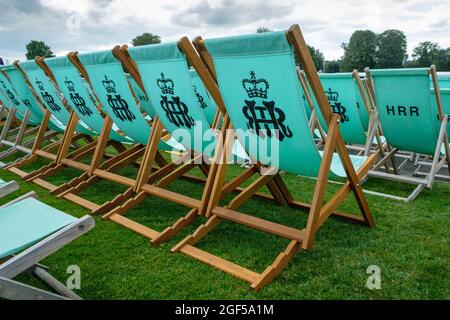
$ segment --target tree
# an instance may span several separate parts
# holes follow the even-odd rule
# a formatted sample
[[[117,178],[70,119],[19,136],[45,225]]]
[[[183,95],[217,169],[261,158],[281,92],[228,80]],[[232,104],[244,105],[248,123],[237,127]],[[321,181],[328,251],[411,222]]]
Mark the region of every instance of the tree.
[[[360,70],[364,70],[365,67],[369,67],[373,68],[375,65],[375,56],[377,40],[377,37],[375,33],[369,30],[357,30],[351,36],[348,44],[343,42],[342,47],[344,50],[344,55],[342,65],[341,67],[342,71],[351,71],[355,69]]]
[[[333,60],[331,61],[326,61],[325,64],[324,72],[329,73],[337,73],[341,71],[341,61],[339,60]]]
[[[308,45],[307,46],[308,48],[313,60],[315,67],[317,71],[322,70],[324,65],[325,59],[324,55],[323,54],[320,50]]]
[[[416,48],[414,48],[412,56],[413,60],[408,64],[408,67],[429,67],[434,63],[439,71],[450,71],[450,48],[442,49],[438,44],[429,41],[425,41],[420,43]]]
[[[26,56],[27,60],[31,60],[35,58],[36,57],[43,57],[47,58],[50,57],[54,57],[53,53],[48,45],[47,45],[42,41],[31,40],[26,46],[26,50],[27,50]]]
[[[260,26],[260,27],[257,28],[256,33],[262,33],[271,32],[274,30],[268,29],[270,28]]]
[[[407,58],[407,40],[405,35],[401,30],[390,29],[392,30],[387,30],[377,36],[376,43],[377,46],[375,54],[376,66],[378,68],[401,68],[404,64]]]
[[[136,36],[131,42],[134,47],[138,46],[161,43],[161,37],[152,33],[143,33],[143,34]]]

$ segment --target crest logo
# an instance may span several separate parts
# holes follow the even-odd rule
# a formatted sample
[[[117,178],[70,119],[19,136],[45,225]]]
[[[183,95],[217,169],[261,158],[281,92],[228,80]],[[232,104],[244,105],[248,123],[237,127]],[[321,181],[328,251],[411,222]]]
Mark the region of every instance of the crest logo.
[[[103,85],[107,94],[107,101],[109,105],[112,109],[116,117],[123,121],[128,121],[132,122],[136,118],[129,108],[128,103],[122,98],[120,94],[117,94],[116,90],[116,86],[114,81],[108,79],[105,74],[105,78],[102,82],[102,86]]]
[[[339,102],[338,101],[339,97],[339,93],[334,91],[330,88],[325,92],[333,112],[334,113],[338,114],[341,118],[341,123],[348,122],[349,120],[348,116],[346,114],[346,108]]]
[[[66,86],[68,90],[70,95],[70,99],[78,111],[84,116],[89,116],[93,114],[93,113],[90,108],[86,106],[86,103],[84,99],[80,96],[78,92],[75,91],[75,86],[73,82],[66,77],[64,83]]]
[[[3,93],[6,93],[8,97],[14,105],[18,106],[20,104],[19,102],[14,95],[7,87],[4,81],[2,80],[0,80],[0,84],[1,82],[3,89],[6,91]]]
[[[207,104],[204,102],[204,98],[203,97],[198,91],[196,86],[194,84],[193,86],[194,92],[196,96],[200,106],[202,109],[206,109],[207,108]]]
[[[293,134],[289,127],[284,124],[286,117],[282,109],[275,106],[275,102],[262,100],[267,98],[267,94],[269,87],[269,82],[264,79],[256,79],[255,71],[250,71],[250,79],[242,79],[242,86],[246,91],[249,98],[258,98],[261,102],[262,105],[257,105],[256,100],[245,100],[245,106],[243,106],[242,111],[247,120],[247,125],[248,129],[255,132],[263,139],[267,135],[270,139],[275,129],[276,138],[280,141],[282,141],[286,138],[291,138]]]
[[[189,128],[193,127],[195,123],[192,117],[188,115],[189,110],[186,104],[181,101],[180,97],[174,95],[174,82],[170,79],[166,79],[164,73],[161,73],[161,78],[157,80],[157,85],[160,89],[162,94],[160,103],[162,108],[165,112],[168,119],[171,123],[178,127],[182,126]]]
[[[56,112],[58,112],[62,109],[61,108],[58,104],[57,105],[54,98],[51,94],[46,91],[42,81],[41,81],[37,78],[36,77],[35,83],[39,89],[42,97],[45,102],[50,109]]]

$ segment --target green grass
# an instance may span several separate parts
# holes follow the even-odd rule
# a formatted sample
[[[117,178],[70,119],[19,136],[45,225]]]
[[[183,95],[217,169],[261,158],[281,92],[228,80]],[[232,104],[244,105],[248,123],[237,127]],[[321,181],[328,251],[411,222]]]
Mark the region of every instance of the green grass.
[[[426,190],[411,204],[368,195],[368,200],[377,224],[376,228],[370,229],[331,218],[320,229],[316,237],[313,252],[300,252],[272,283],[258,292],[252,291],[247,283],[181,254],[172,254],[170,249],[207,220],[200,218],[168,243],[154,247],[145,238],[112,222],[96,218],[96,227],[86,235],[44,260],[54,276],[64,282],[67,278],[66,267],[78,264],[82,273],[82,289],[76,292],[86,299],[450,299],[450,249],[449,236],[450,214],[450,184],[437,182],[432,191]],[[229,222],[223,222],[212,232],[199,242],[197,246],[261,273],[287,245],[287,240],[257,231]],[[126,216],[157,230],[162,230],[187,212],[187,208],[153,197],[148,197],[143,204],[130,211]],[[254,199],[248,202],[240,209],[244,212],[296,227],[304,227],[307,215],[301,211],[277,206],[267,201]],[[21,185],[20,190],[2,199],[4,203],[32,190],[37,191],[42,201],[77,217],[87,214],[87,210],[68,201],[51,196],[47,191],[33,184],[22,181],[12,173],[1,169],[0,176],[3,180],[17,180]],[[84,196],[98,203],[111,199],[125,188],[103,181],[83,192]],[[310,201],[314,186],[314,180],[285,175],[286,182],[299,200]],[[405,195],[412,190],[410,186],[371,178],[364,186],[369,189]],[[185,181],[178,181],[170,186],[171,190],[199,198],[202,190],[201,185]],[[365,270],[371,265],[378,265],[381,269],[381,290],[370,290],[365,286],[368,275]],[[77,171],[68,169],[47,180],[59,184],[77,175]],[[355,200],[350,196],[340,209],[358,213]],[[19,280],[40,286],[39,282],[27,275],[20,275]],[[135,176],[137,168],[127,168],[120,172],[129,176]],[[340,186],[330,184],[328,196]],[[26,169],[39,168],[37,162]],[[237,174],[238,168],[232,168],[232,173]]]

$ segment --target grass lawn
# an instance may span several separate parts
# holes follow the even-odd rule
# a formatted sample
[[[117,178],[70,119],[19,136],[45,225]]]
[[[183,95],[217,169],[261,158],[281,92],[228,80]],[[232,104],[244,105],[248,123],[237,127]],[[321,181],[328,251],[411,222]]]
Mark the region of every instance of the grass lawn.
[[[96,216],[96,227],[84,236],[43,261],[55,277],[64,282],[69,275],[65,272],[69,265],[79,265],[82,273],[81,289],[77,293],[86,299],[450,299],[450,184],[436,182],[432,191],[426,190],[411,204],[368,195],[368,200],[377,224],[376,228],[370,229],[331,218],[320,229],[316,237],[313,252],[300,252],[272,283],[258,292],[252,291],[247,283],[181,254],[173,254],[169,250],[205,220],[201,218],[169,242],[156,247],[150,245],[147,239],[110,221],[103,221]],[[224,221],[212,232],[199,242],[197,246],[256,271],[263,271],[287,245],[287,240]],[[187,208],[153,197],[148,197],[144,203],[128,213],[128,217],[157,230],[162,230],[187,212]],[[255,199],[244,204],[241,211],[293,226],[304,227],[307,216],[301,211],[277,206],[267,201]],[[21,181],[16,175],[0,169],[0,179],[18,181],[21,186],[20,190],[0,200],[4,203],[32,190],[36,191],[43,202],[78,217],[87,214],[87,210],[66,200],[58,199],[36,185]],[[111,198],[126,188],[103,181],[83,192],[85,196],[99,204]],[[285,175],[286,182],[299,200],[310,201],[314,186],[314,180]],[[364,187],[368,189],[406,195],[412,190],[411,186],[370,178]],[[381,267],[381,290],[370,290],[365,286],[368,276],[366,270],[371,264]],[[201,185],[186,181],[176,181],[169,189],[188,195],[201,196]],[[77,175],[76,171],[68,169],[47,180],[60,184]],[[340,209],[358,213],[355,200],[351,195]],[[39,282],[27,275],[21,275],[19,280],[40,286]],[[121,172],[129,176],[135,175],[136,168],[125,168]],[[27,167],[28,172],[43,163],[37,163]],[[336,190],[339,186],[330,184],[329,191]],[[232,173],[238,172],[239,168],[233,168]]]

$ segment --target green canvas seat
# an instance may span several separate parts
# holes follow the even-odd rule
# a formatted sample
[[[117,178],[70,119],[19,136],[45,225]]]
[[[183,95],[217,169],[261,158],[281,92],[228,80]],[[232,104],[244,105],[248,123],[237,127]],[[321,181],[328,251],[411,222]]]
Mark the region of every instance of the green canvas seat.
[[[51,234],[76,221],[77,219],[45,204],[33,198],[29,198],[9,206],[0,209],[0,259],[17,253],[41,240]]]
[[[147,121],[143,116],[130,89],[129,83],[120,63],[113,55],[111,51],[99,51],[99,52],[79,54],[78,57],[88,73],[94,91],[102,104],[104,109],[108,114],[116,125],[130,138],[137,143],[146,145],[151,132],[151,128]],[[148,114],[152,114],[152,109],[144,109]],[[150,105],[141,105],[142,109]]]
[[[23,153],[27,155],[31,153],[31,147],[34,142],[35,133],[39,130],[43,117],[41,110],[36,110],[27,97],[24,98],[15,88],[13,80],[10,75],[14,67],[8,66],[2,66],[0,69],[0,99],[5,107],[9,110],[8,116],[5,122],[0,135],[0,144],[10,147],[0,153],[0,159],[5,159],[18,152]],[[50,130],[47,134],[46,140],[60,131]],[[12,129],[14,119],[17,119],[21,122],[19,127]],[[9,160],[9,163],[0,162],[0,166],[4,167],[18,160]]]
[[[226,105],[241,107],[229,108],[228,113],[235,129],[241,129],[237,136],[251,158],[261,160],[258,156],[258,150],[250,150],[246,144],[244,135],[239,134],[249,128],[251,119],[243,114],[242,103],[249,98],[248,93],[243,86],[243,81],[249,81],[261,79],[268,82],[267,98],[257,98],[257,101],[274,101],[279,109],[277,116],[284,121],[278,125],[282,135],[279,145],[279,168],[295,174],[316,177],[321,163],[321,156],[309,128],[307,115],[303,103],[301,87],[295,70],[295,66],[292,50],[282,32],[273,34],[273,38],[269,41],[261,41],[253,40],[251,36],[205,41],[205,45],[213,57],[218,76],[218,83],[225,100]],[[339,177],[343,171],[341,162],[337,160],[332,164],[330,177]],[[367,158],[356,156],[353,160],[356,171]],[[262,146],[266,145],[265,138],[258,137],[258,128],[253,127],[258,144]],[[355,107],[357,124],[362,129]],[[263,74],[258,74],[257,69],[263,70]],[[268,57],[269,52],[273,57]],[[303,106],[298,108],[293,106]]]
[[[25,73],[30,81],[30,83],[34,90],[40,97],[42,102],[50,113],[66,127],[69,121],[70,116],[70,112],[64,105],[58,92],[45,74],[40,68],[34,60],[19,63],[19,65]],[[89,135],[93,134],[85,124],[81,120],[76,127],[77,132]]]
[[[431,188],[438,170],[446,164],[448,155],[441,157],[441,150],[447,134],[445,130],[447,119],[440,119],[435,94],[429,94],[430,75],[436,74],[433,68],[422,68],[418,69],[395,69],[371,70],[369,74],[374,88],[377,108],[382,129],[387,143],[398,150],[425,155],[432,158],[432,166],[424,179],[406,176],[402,174],[397,175],[371,170],[370,175],[383,178],[398,180],[417,185],[416,189],[406,198],[400,198],[406,201],[413,201],[425,187]],[[445,117],[445,107],[443,107],[444,113]]]
[[[39,262],[64,246],[93,228],[95,223],[92,218],[88,216],[78,219],[37,200],[35,193],[31,193],[0,207],[0,260],[4,261],[0,266],[0,298],[13,299],[79,299],[81,298],[46,272]],[[58,294],[46,291],[24,284],[12,279],[26,271],[30,271],[55,290]]]
[[[367,141],[367,136],[361,118],[361,113],[360,109],[365,107],[362,101],[361,95],[355,84],[355,80],[352,73],[341,73],[337,74],[319,74],[321,81],[333,112],[339,114],[341,117],[341,132],[346,143],[365,145]],[[326,128],[324,120],[319,111],[318,115],[323,128]],[[317,109],[317,102],[315,107]]]
[[[38,123],[41,123],[44,116],[44,112],[43,111],[37,102],[35,97],[28,86],[24,78],[16,67],[12,65],[6,66],[1,69],[7,74],[10,80],[13,87],[21,99],[24,103],[38,120]],[[64,132],[64,126],[59,120],[52,116],[49,121],[49,129],[59,132]]]
[[[90,91],[89,87],[81,76],[76,68],[70,61],[68,57],[64,56],[62,57],[50,58],[45,60],[46,64],[52,72],[61,92],[68,102],[73,111],[77,114],[78,118],[82,121],[92,130],[98,135],[100,134],[104,120],[104,119],[98,111],[93,95]],[[121,142],[132,142],[129,138],[122,136],[112,129],[110,136],[111,139]]]

